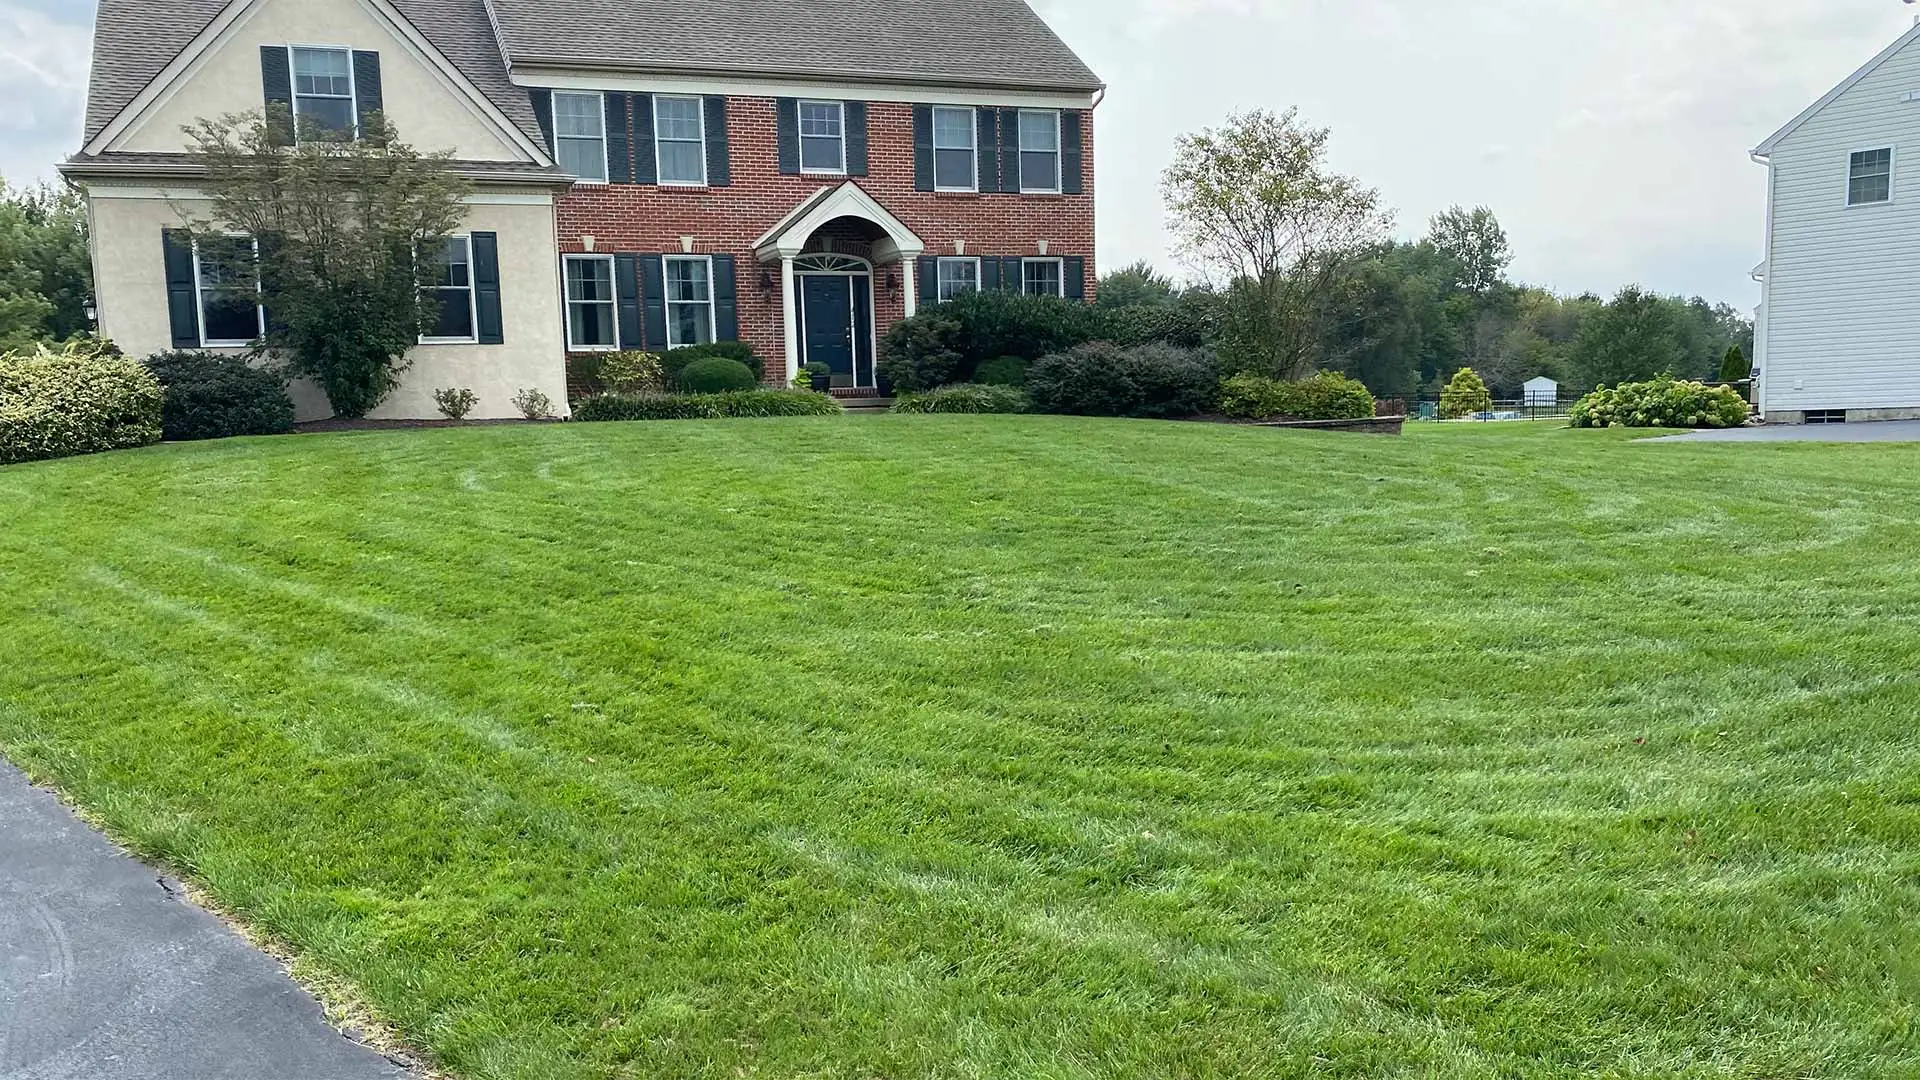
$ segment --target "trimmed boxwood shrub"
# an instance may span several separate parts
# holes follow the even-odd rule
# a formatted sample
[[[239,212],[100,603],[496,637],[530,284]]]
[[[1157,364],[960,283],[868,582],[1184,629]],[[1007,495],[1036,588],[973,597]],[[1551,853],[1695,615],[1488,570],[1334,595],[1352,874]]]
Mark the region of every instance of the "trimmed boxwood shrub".
[[[295,411],[282,376],[273,371],[253,366],[241,357],[192,351],[172,351],[152,355],[143,362],[165,388],[162,422],[166,441],[189,441],[251,435],[285,434],[293,429]]]
[[[766,368],[764,359],[758,356],[748,343],[737,341],[725,341],[670,349],[659,356],[668,385],[677,385],[679,375],[695,361],[716,357],[734,360],[745,365],[752,372],[756,384],[764,379]]]
[[[1210,352],[1157,345],[1126,348],[1097,341],[1043,357],[1028,372],[1027,389],[1037,411],[1073,415],[1147,417],[1174,417],[1195,415],[1212,411],[1220,393],[1218,363]]]
[[[1025,384],[1028,365],[1026,360],[1017,356],[1003,356],[980,365],[971,381],[981,384],[999,386],[1019,387]]]
[[[1727,387],[1715,387],[1666,375],[1646,382],[1624,384],[1610,389],[1603,387],[1579,400],[1570,411],[1572,426],[1582,428],[1619,427],[1726,428],[1742,426],[1750,415],[1750,405],[1738,391]]]
[[[1442,419],[1457,419],[1492,409],[1492,398],[1484,382],[1472,368],[1461,368],[1450,380],[1442,390],[1439,411]]]
[[[1338,373],[1320,372],[1304,380],[1281,381],[1251,373],[1236,374],[1223,382],[1219,408],[1222,414],[1236,419],[1257,420],[1340,420],[1372,418],[1375,414],[1375,400],[1365,385]]]
[[[1028,412],[1032,404],[1025,393],[1014,387],[979,384],[956,384],[917,394],[897,395],[891,411],[899,413],[928,414],[940,413],[961,414],[1011,414]]]
[[[828,395],[796,390],[756,389],[714,394],[602,395],[587,399],[574,406],[573,419],[586,422],[654,420],[677,420],[840,415],[843,409]]]
[[[165,391],[153,374],[140,362],[126,358],[108,342],[86,339],[67,343],[57,351],[41,345],[0,356],[0,465],[151,445],[161,440]]]
[[[680,371],[675,384],[681,391],[694,394],[709,394],[752,389],[760,382],[748,366],[738,360],[722,357],[707,357],[695,360]]]

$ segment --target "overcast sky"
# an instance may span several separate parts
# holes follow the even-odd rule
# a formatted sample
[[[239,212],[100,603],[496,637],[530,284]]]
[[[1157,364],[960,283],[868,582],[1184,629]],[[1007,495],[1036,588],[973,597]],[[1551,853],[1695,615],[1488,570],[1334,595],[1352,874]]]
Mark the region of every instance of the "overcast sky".
[[[1518,278],[1562,290],[1610,293],[1626,282],[1751,306],[1757,294],[1746,273],[1761,257],[1765,172],[1746,152],[1908,28],[1916,11],[1893,0],[1037,0],[1036,7],[1112,88],[1097,114],[1100,260],[1107,268],[1144,257],[1171,270],[1157,185],[1177,133],[1220,123],[1234,108],[1299,106],[1306,120],[1333,128],[1334,165],[1380,188],[1407,235],[1419,235],[1432,214],[1454,203],[1491,205],[1511,234]],[[17,181],[52,177],[51,164],[77,146],[90,47],[91,0],[0,0],[0,174]]]

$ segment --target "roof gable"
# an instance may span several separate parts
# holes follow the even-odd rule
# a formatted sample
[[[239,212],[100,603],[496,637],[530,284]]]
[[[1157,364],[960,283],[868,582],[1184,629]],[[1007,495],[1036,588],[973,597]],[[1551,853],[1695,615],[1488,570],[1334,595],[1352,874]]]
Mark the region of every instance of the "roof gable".
[[[253,0],[100,0],[96,22],[84,141],[89,146],[192,48],[205,47],[217,22],[247,7]],[[386,0],[413,32],[417,34],[532,145],[545,149],[527,92],[511,83],[486,13],[485,0]]]
[[[1769,158],[1781,143],[1915,42],[1920,40],[1920,21],[1916,25],[1866,64],[1834,88],[1752,151],[1754,157]]]
[[[650,72],[782,76],[810,79],[1095,92],[1104,84],[1023,0],[700,0],[491,0],[490,6],[510,65]]]

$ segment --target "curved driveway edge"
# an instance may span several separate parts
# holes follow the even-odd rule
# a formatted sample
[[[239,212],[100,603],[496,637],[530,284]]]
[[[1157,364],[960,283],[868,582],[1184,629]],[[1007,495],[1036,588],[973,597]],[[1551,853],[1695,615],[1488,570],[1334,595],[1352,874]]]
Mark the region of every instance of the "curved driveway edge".
[[[0,760],[0,1080],[409,1080],[413,1075],[329,1027],[317,1002],[292,981],[277,962],[250,945],[216,917],[165,888],[153,870],[120,850],[10,765]]]

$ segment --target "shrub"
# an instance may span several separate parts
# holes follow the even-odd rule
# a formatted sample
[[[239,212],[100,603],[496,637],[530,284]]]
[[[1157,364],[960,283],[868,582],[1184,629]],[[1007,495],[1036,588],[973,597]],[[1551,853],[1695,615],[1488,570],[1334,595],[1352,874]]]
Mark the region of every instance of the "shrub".
[[[477,406],[478,400],[472,389],[462,388],[435,389],[433,396],[439,411],[448,419],[454,421],[462,421]]]
[[[125,358],[109,343],[91,338],[66,343],[57,351],[41,345],[0,356],[0,465],[142,446],[161,441],[165,391],[152,372],[139,362]]]
[[[291,431],[296,413],[282,377],[273,371],[255,367],[241,357],[200,352],[180,351],[154,354],[143,362],[165,389],[162,418],[163,438],[174,441],[204,440],[237,436],[283,434]]]
[[[662,359],[658,355],[636,350],[607,353],[600,361],[598,371],[599,381],[605,392],[629,395],[666,392],[668,384]]]
[[[1034,296],[1011,292],[976,292],[963,294],[936,308],[961,326],[955,345],[963,360],[951,381],[967,381],[980,364],[1005,355],[1032,358],[1062,351],[1090,341],[1113,338],[1107,313],[1083,303],[1054,296]]]
[[[1748,381],[1752,375],[1752,367],[1740,346],[1736,344],[1729,347],[1722,361],[1719,376],[1721,382],[1731,383]]]
[[[1024,385],[1027,377],[1027,361],[1019,356],[1003,356],[980,365],[976,371],[973,379],[974,383],[997,386],[1019,387]]]
[[[960,373],[964,362],[959,346],[961,331],[960,322],[948,311],[952,304],[943,304],[894,325],[881,340],[877,366],[878,374],[900,392],[921,392],[964,379]]]
[[[1650,381],[1624,384],[1611,389],[1603,387],[1577,401],[1571,411],[1571,426],[1582,428],[1617,427],[1727,428],[1741,426],[1749,417],[1749,404],[1738,391],[1725,387],[1709,387],[1699,382],[1679,380],[1668,374]]]
[[[1194,415],[1212,410],[1219,396],[1218,363],[1209,352],[1156,345],[1128,349],[1099,341],[1043,357],[1029,370],[1027,387],[1037,411],[1075,415],[1157,417]]]
[[[677,385],[680,373],[695,361],[716,357],[734,360],[745,365],[753,373],[756,385],[765,377],[765,361],[755,353],[749,344],[737,341],[728,341],[681,347],[667,351],[660,356],[668,385]]]
[[[1461,368],[1442,390],[1439,412],[1443,419],[1455,419],[1490,410],[1492,406],[1491,395],[1481,378],[1470,368]]]
[[[574,419],[583,422],[749,418],[788,416],[825,416],[842,414],[842,408],[828,395],[795,390],[753,389],[714,394],[602,395],[582,401],[574,409]]]
[[[1375,402],[1366,385],[1338,373],[1320,372],[1306,379],[1292,382],[1277,380],[1251,373],[1236,374],[1223,382],[1219,409],[1223,414],[1238,419],[1261,420],[1284,419],[1301,420],[1338,420],[1372,418],[1375,414]]]
[[[758,385],[758,380],[748,366],[736,360],[722,357],[708,357],[693,361],[681,370],[676,385],[683,392],[697,394],[709,394],[752,389]]]
[[[519,391],[512,399],[512,403],[525,419],[532,421],[548,419],[553,416],[553,403],[551,398],[536,388],[527,388]]]
[[[924,414],[1000,414],[1023,413],[1030,410],[1031,402],[1025,393],[1014,387],[975,383],[953,385],[922,393],[897,396],[891,411],[899,413]]]

